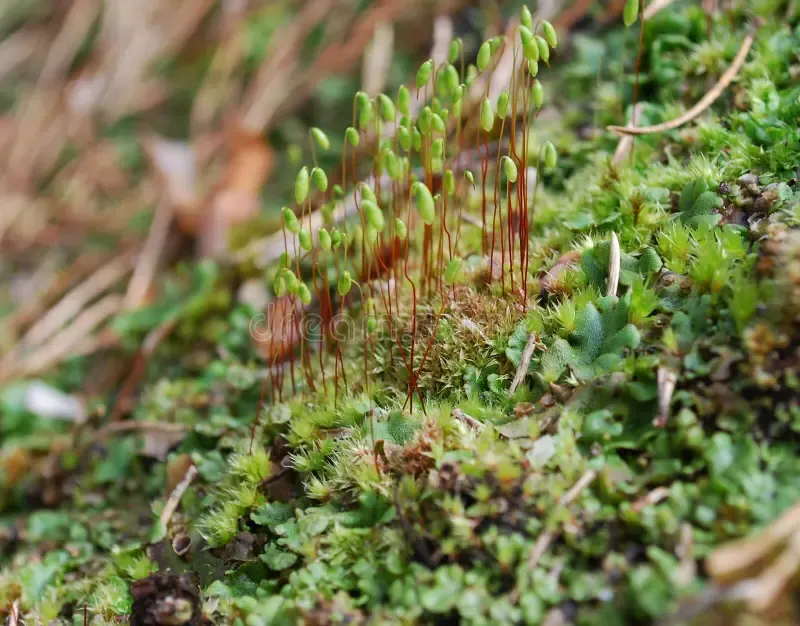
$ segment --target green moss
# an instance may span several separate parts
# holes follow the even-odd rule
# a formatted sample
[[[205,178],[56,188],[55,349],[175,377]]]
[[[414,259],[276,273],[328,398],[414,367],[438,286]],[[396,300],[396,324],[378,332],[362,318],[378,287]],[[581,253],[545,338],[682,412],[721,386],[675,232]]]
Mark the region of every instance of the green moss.
[[[540,169],[530,227],[527,302],[519,294],[525,271],[505,258],[501,286],[478,227],[463,222],[456,234],[463,267],[452,291],[419,279],[424,227],[407,221],[414,285],[398,275],[391,327],[382,311],[385,285],[361,279],[360,260],[376,233],[363,234],[356,220],[348,224],[347,266],[342,247],[321,252],[317,271],[307,256],[292,269],[310,288],[322,275],[334,286],[345,266],[353,284],[341,318],[358,331],[325,350],[304,346],[311,363],[272,364],[250,340],[251,306],[231,301],[241,279],[263,275],[251,266],[188,262],[159,284],[158,297],[144,308],[119,315],[113,323],[125,346],[136,349],[152,330],[175,323],[139,380],[132,415],[137,422],[179,425],[188,430],[162,461],[147,457],[158,436],[144,429],[83,442],[88,432],[29,415],[17,390],[3,391],[0,456],[3,523],[25,529],[14,546],[0,554],[0,612],[17,598],[29,622],[81,624],[84,603],[93,624],[113,623],[131,612],[130,584],[158,570],[197,572],[212,623],[263,626],[299,623],[464,624],[540,624],[560,610],[580,624],[644,624],[666,616],[708,582],[701,573],[685,578],[715,546],[768,522],[800,498],[796,361],[800,200],[794,179],[800,158],[795,51],[800,43],[795,13],[791,25],[772,18],[761,30],[737,82],[696,121],[669,132],[637,137],[629,157],[611,166],[618,137],[585,130],[619,122],[632,101],[637,33],[613,28],[598,34],[577,33],[569,60],[554,51],[552,74],[540,70],[545,93],[554,106],[527,130],[531,156],[553,141],[559,159]],[[710,20],[692,3],[674,3],[645,24],[639,125],[659,123],[681,114],[730,63],[745,33],[745,12],[737,7]],[[246,19],[243,62],[253,70],[276,31],[271,8]],[[156,521],[178,479],[173,474],[188,457],[199,471],[166,528]],[[483,173],[473,166],[475,188],[447,185],[448,202],[481,219]],[[42,467],[69,486],[51,508],[25,509],[42,487]],[[304,155],[299,147],[279,167],[274,196],[289,198]],[[439,97],[425,115],[426,127],[453,115],[452,85],[439,81]],[[496,216],[505,225],[517,219],[515,194],[500,176]],[[621,243],[618,295],[607,296],[612,231]],[[343,142],[332,131],[353,122],[349,93],[343,117],[331,120],[329,152],[341,157]],[[375,152],[374,167],[405,168],[390,139]],[[376,188],[375,206],[386,214],[385,230],[399,217],[387,189]],[[677,384],[663,414],[663,372],[674,372]],[[748,10],[766,16],[788,3],[760,2]],[[71,384],[84,369],[65,367],[54,375]],[[375,125],[377,113],[365,102],[357,117]],[[487,180],[490,212],[497,183],[491,163]],[[689,562],[677,551],[689,535],[695,554]],[[359,325],[367,316],[376,322],[366,342]],[[524,358],[531,357],[515,391],[509,392]],[[190,546],[179,559],[172,548],[188,538]],[[263,272],[267,293],[276,272],[272,266]],[[145,552],[155,526],[162,541]],[[544,275],[561,268],[556,289]],[[443,237],[442,268],[449,262],[449,244]],[[83,427],[91,432],[105,417],[99,414]],[[443,141],[436,146],[450,157],[455,146]],[[425,165],[412,149],[408,166]],[[543,532],[555,538],[540,554]],[[595,480],[571,492],[583,475]],[[243,228],[241,243],[259,233]],[[81,444],[62,458],[53,452]]]

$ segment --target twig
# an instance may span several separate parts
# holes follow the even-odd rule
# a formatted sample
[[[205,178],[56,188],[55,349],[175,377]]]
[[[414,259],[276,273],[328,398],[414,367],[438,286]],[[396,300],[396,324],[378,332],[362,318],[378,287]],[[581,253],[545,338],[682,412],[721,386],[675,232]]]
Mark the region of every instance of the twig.
[[[89,273],[97,270],[98,266],[103,264],[109,260],[105,255],[100,256],[86,252],[80,255],[67,267],[56,273],[50,283],[40,288],[38,293],[33,298],[21,303],[17,311],[12,314],[6,323],[11,333],[16,334],[21,332],[41,316],[42,309],[50,304],[77,281],[85,278]]]
[[[649,20],[659,12],[668,6],[672,4],[675,0],[654,0],[651,4],[646,7],[643,13],[643,17],[645,21]]]
[[[639,512],[646,507],[654,505],[669,497],[671,491],[667,488],[662,486],[654,489],[636,500],[631,507],[634,512]]]
[[[634,127],[608,126],[607,130],[624,135],[642,135],[658,133],[675,129],[695,119],[713,104],[730,84],[741,69],[754,40],[754,33],[747,34],[733,62],[710,91],[690,109],[680,116],[672,120],[656,125],[645,127]]]
[[[616,296],[619,281],[620,273],[621,256],[619,242],[616,233],[612,231],[610,245],[609,268],[609,273],[606,294],[606,296]]]
[[[162,434],[180,434],[189,430],[189,427],[184,424],[177,423],[157,422],[134,420],[128,420],[119,422],[112,422],[106,425],[94,433],[90,440],[90,444],[97,443],[112,435],[119,433],[138,431],[152,432]]]
[[[21,376],[27,376],[42,372],[57,364],[70,355],[73,349],[86,339],[95,328],[120,310],[123,298],[112,293],[82,312],[72,324],[53,336],[51,340],[17,365],[10,363],[8,367],[0,370],[0,380],[14,374]]]
[[[255,135],[262,134],[289,93],[294,94],[294,89],[286,89],[298,80],[292,77],[297,71],[299,49],[303,40],[312,29],[327,16],[335,3],[331,0],[313,0],[305,4],[302,10],[290,25],[281,31],[273,42],[266,62],[261,66],[245,100],[241,113],[241,127]]]
[[[9,611],[7,626],[18,626],[19,622],[19,600],[15,600],[11,605]]]
[[[461,217],[462,221],[477,228],[483,228],[483,222],[478,218],[470,214],[466,213],[462,213]]]
[[[26,346],[40,345],[48,339],[60,328],[82,310],[88,302],[112,286],[130,271],[133,264],[133,254],[126,253],[101,268],[69,292],[36,323],[32,326],[24,336],[22,342]]]
[[[553,529],[548,529],[541,533],[533,547],[528,558],[528,570],[533,571],[541,558],[547,550],[557,535],[557,530]],[[588,470],[559,501],[559,507],[565,507],[572,503],[582,491],[592,483],[596,477],[597,473],[595,470]]]
[[[659,367],[657,373],[658,407],[658,414],[654,421],[654,425],[660,427],[665,426],[669,418],[670,407],[672,398],[677,382],[677,373],[669,368],[663,367]]]
[[[521,360],[508,392],[508,397],[511,397],[522,382],[527,374],[531,359],[536,346],[536,334],[532,332],[529,335],[527,343],[522,353]]]
[[[159,518],[162,528],[166,528],[171,518],[178,506],[183,495],[199,472],[193,463],[189,467],[180,483],[178,483],[170,495],[161,513]]]
[[[451,413],[452,417],[468,426],[480,431],[484,428],[484,424],[478,420],[467,414],[459,408],[454,408]]]
[[[124,308],[130,310],[139,308],[144,302],[153,280],[161,255],[166,243],[174,213],[172,203],[165,197],[158,203],[148,235],[127,288],[124,301]]]
[[[718,548],[709,555],[705,562],[705,569],[709,576],[714,580],[722,583],[740,578],[752,567],[774,553],[778,547],[800,531],[800,504],[796,504],[774,522],[755,535],[733,541]]]

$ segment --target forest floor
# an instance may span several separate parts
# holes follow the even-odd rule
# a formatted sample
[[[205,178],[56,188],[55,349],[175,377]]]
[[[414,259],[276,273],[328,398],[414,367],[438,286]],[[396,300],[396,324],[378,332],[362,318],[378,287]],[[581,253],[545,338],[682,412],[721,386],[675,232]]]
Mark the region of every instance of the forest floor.
[[[306,163],[321,190],[319,168],[348,196],[371,162],[394,165],[391,145],[348,147],[355,91],[396,93],[427,57],[477,59],[482,39],[500,34],[516,17],[445,1],[439,14],[396,12],[392,1],[342,9],[330,2],[224,3],[191,1],[168,15],[154,2],[124,3],[75,0],[56,7],[11,2],[0,16],[0,79],[13,86],[0,100],[0,155],[3,159],[0,282],[0,617],[8,624],[231,624],[253,626],[293,624],[800,624],[800,235],[800,2],[656,2],[628,29],[621,24],[623,3],[542,4],[560,39],[539,66],[544,105],[511,127],[465,102],[457,134],[448,135],[463,161],[452,182],[444,172],[434,201],[443,221],[427,227],[406,208],[419,189],[375,185],[398,245],[370,248],[376,219],[339,221],[334,201],[315,208],[314,242],[287,271],[280,208],[294,200],[310,224]],[[307,320],[338,311],[345,338],[300,341],[287,329],[276,346],[269,319],[283,308]],[[304,309],[284,293],[294,276],[308,292]],[[322,224],[351,243],[328,249],[316,229]],[[511,172],[509,136],[526,152]],[[165,28],[152,40],[144,22],[155,14]],[[422,179],[433,188],[430,160]],[[641,128],[634,137],[613,125]]]

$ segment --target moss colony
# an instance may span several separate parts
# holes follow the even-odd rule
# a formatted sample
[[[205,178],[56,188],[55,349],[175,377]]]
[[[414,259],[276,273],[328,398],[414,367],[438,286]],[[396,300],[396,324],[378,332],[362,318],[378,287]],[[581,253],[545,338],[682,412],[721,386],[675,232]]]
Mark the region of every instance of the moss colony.
[[[290,203],[264,255],[247,256],[248,234],[239,232],[238,262],[193,261],[178,268],[148,307],[116,317],[115,328],[133,352],[157,328],[171,329],[150,357],[125,421],[110,413],[115,397],[97,398],[89,423],[76,428],[25,414],[11,385],[2,392],[0,612],[29,624],[382,624],[650,624],[659,618],[712,623],[798,623],[789,584],[800,563],[792,529],[756,567],[706,569],[707,559],[719,546],[767,525],[800,500],[800,352],[800,194],[796,187],[800,155],[800,32],[797,2],[732,2],[710,15],[690,1],[673,3],[645,20],[638,73],[639,24],[567,37],[523,11],[516,28],[471,50],[454,41],[448,62],[425,62],[394,98],[355,93],[350,117],[330,131],[310,130]],[[677,118],[709,93],[753,37],[744,62],[711,106],[683,125],[629,139],[606,125],[654,126]],[[63,389],[80,388],[86,360],[76,358],[48,379]],[[235,294],[245,278],[270,290],[265,314]],[[319,164],[333,152],[342,165],[336,184]],[[512,58],[522,70],[505,84],[500,75]]]

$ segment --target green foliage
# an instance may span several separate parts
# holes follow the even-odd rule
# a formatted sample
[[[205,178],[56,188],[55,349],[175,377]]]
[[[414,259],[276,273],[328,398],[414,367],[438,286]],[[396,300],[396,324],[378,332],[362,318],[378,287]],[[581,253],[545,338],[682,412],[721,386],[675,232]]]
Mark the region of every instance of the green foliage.
[[[688,183],[682,190],[679,203],[680,219],[685,225],[693,227],[708,227],[716,225],[722,216],[714,211],[720,208],[723,203],[721,198],[714,191],[709,191],[707,182],[702,179]]]
[[[635,349],[640,343],[640,334],[634,325],[627,323],[631,300],[630,292],[621,298],[611,296],[600,298],[597,302],[597,306],[591,302],[582,307],[575,315],[574,329],[570,333],[567,339],[557,338],[541,359],[541,376],[547,382],[556,382],[569,367],[579,378],[586,378],[613,367],[622,352],[627,349]]]
[[[0,554],[0,608],[20,597],[25,623],[62,623],[72,607],[89,606],[93,624],[123,622],[131,607],[129,584],[166,565],[201,573],[208,621],[239,626],[279,626],[302,622],[414,624],[537,624],[574,609],[576,624],[636,624],[659,620],[704,583],[702,572],[684,588],[674,546],[688,528],[698,560],[722,542],[770,521],[800,498],[798,449],[796,329],[787,319],[797,256],[783,238],[800,221],[794,171],[800,159],[795,22],[765,24],[730,94],[681,130],[637,138],[628,158],[612,164],[617,137],[584,129],[622,123],[632,107],[637,33],[617,28],[573,36],[570,58],[532,84],[528,104],[538,109],[546,102],[559,114],[513,130],[527,142],[530,166],[541,157],[537,185],[520,194],[529,171],[500,153],[485,172],[457,133],[481,127],[492,146],[515,98],[486,99],[477,110],[467,106],[477,70],[488,73],[503,44],[499,36],[470,51],[469,38],[450,47],[450,65],[422,64],[415,79],[426,104],[415,118],[410,89],[400,86],[396,100],[351,91],[351,79],[325,78],[315,98],[331,102],[271,130],[270,141],[313,145],[314,169],[299,145],[285,153],[264,197],[310,203],[312,183],[322,196],[339,157],[390,175],[392,185],[361,186],[363,216],[333,228],[333,199],[323,209],[318,251],[293,210],[283,211],[286,229],[300,234],[301,259],[287,253],[270,269],[239,262],[194,262],[178,269],[149,306],[117,316],[113,326],[127,348],[138,348],[147,334],[165,324],[177,324],[138,378],[131,418],[145,427],[83,444],[117,399],[114,390],[81,428],[29,413],[21,387],[0,392],[0,507],[16,516],[43,491],[35,471],[44,463],[66,486],[55,509],[27,511],[11,558]],[[746,29],[743,8],[708,19],[699,4],[675,3],[644,22],[639,126],[672,119],[700,97],[729,64]],[[366,321],[371,337],[298,350],[293,363],[272,364],[251,341],[254,306],[232,300],[239,283],[266,280],[278,294],[296,296],[314,313],[319,278],[324,278],[348,323]],[[488,208],[513,223],[521,200],[528,200],[528,300],[518,287],[524,269],[506,262],[503,288],[487,277],[488,238],[478,225],[485,183]],[[199,472],[168,526],[150,534],[168,493],[165,464],[145,458],[157,437],[146,429],[154,421],[187,427],[166,458],[188,454]],[[416,303],[412,313],[409,280],[391,272],[394,337],[380,311],[384,284],[364,275],[364,257],[393,231],[408,245]],[[558,36],[523,10],[519,34],[532,76],[544,69]],[[277,30],[269,8],[245,18],[243,64],[253,73]],[[437,233],[446,206],[449,235],[428,259],[440,275],[419,281],[424,231]],[[619,297],[606,294],[612,229],[621,243]],[[387,73],[387,90],[415,76],[410,58],[398,51]],[[426,405],[415,394],[409,410],[408,336],[414,323],[418,333],[412,365]],[[331,363],[338,348],[336,391],[330,375],[304,385],[305,369]],[[532,335],[534,350],[525,381],[509,398],[509,387]],[[362,161],[353,148],[391,130],[399,110],[398,130]],[[676,386],[665,416],[660,413],[663,372],[675,373]],[[186,530],[193,543],[181,560],[170,553],[169,538]],[[537,540],[550,530],[558,539],[535,561]],[[322,23],[305,43],[310,50],[327,36]],[[65,367],[54,377],[80,383],[84,375]],[[628,2],[624,22],[637,19],[641,3]],[[595,479],[576,493],[570,490],[591,470]],[[345,182],[331,190],[336,202],[349,192]],[[460,53],[479,63],[461,73]],[[544,272],[564,269],[553,289]],[[15,483],[10,470],[20,458],[26,463]],[[153,538],[165,540],[146,554],[141,546]],[[267,206],[280,233],[278,206]],[[441,174],[441,193],[428,185]],[[762,13],[767,2],[746,9]]]

